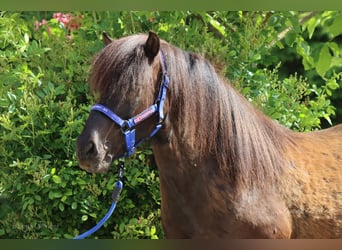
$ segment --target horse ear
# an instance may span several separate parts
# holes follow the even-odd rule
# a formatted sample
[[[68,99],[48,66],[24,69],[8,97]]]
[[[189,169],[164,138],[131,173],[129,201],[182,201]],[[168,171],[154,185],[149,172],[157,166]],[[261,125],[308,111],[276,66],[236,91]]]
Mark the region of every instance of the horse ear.
[[[112,41],[113,43],[113,39],[109,37],[107,33],[104,31],[103,30],[102,35],[104,44],[107,45],[111,43]]]
[[[150,30],[148,38],[145,44],[144,49],[147,56],[150,60],[153,60],[156,55],[158,54],[160,47],[160,40],[157,34],[151,31]]]

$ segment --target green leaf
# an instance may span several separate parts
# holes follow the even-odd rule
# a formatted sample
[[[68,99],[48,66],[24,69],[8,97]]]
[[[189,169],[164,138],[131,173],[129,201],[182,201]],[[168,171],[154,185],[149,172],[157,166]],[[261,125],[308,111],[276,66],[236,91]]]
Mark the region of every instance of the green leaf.
[[[10,92],[7,92],[7,96],[8,98],[11,102],[15,102],[17,98],[18,97],[14,94]]]
[[[332,57],[329,51],[329,47],[326,45],[324,45],[321,50],[319,54],[319,57],[316,67],[317,72],[323,79],[326,73],[329,69],[332,61]]]
[[[8,102],[5,98],[1,98],[0,101],[0,107],[2,107],[3,108],[8,106]]]
[[[51,190],[48,195],[49,200],[50,199],[53,199],[54,198],[53,193]]]
[[[56,173],[56,168],[52,168],[50,174],[53,175]]]
[[[216,30],[220,32],[222,36],[225,36],[226,35],[225,28],[224,26],[220,24],[220,23],[207,13],[206,16],[207,16],[210,23]]]
[[[338,44],[334,42],[330,42],[326,44],[329,46],[329,47],[334,56],[338,56],[340,52],[340,49]]]
[[[24,37],[25,43],[28,44],[29,42],[29,36],[26,32],[24,35]]]
[[[338,15],[340,16],[337,16],[333,23],[329,28],[330,29],[328,29],[333,36],[334,37],[338,36],[338,35],[342,34],[342,15]]]
[[[82,221],[87,221],[88,219],[88,215],[83,215],[81,218]]]
[[[55,175],[52,176],[53,181],[57,184],[60,184],[61,182],[61,178],[59,176]]]
[[[61,199],[62,202],[65,202],[67,200],[67,196],[65,194]]]
[[[91,213],[88,215],[94,218],[97,218],[97,214],[95,213]]]
[[[63,235],[65,239],[72,239],[75,237],[71,235],[66,233],[66,234]]]
[[[327,87],[326,92],[328,96],[332,96],[332,91],[328,88]]]
[[[129,224],[134,225],[136,225],[138,223],[138,219],[134,218],[132,218],[129,220]]]
[[[339,88],[339,84],[337,83],[335,79],[333,79],[327,82],[327,87],[332,90],[334,90],[338,88]]]
[[[138,155],[138,158],[142,161],[146,160],[145,159],[145,155],[141,153]]]
[[[285,37],[285,41],[289,46],[293,46],[294,42],[295,42],[297,37],[297,33],[293,31],[290,31]]]
[[[332,126],[332,122],[329,116],[329,114],[324,114],[323,116],[328,123]]]
[[[309,34],[309,38],[311,39],[314,32],[317,26],[320,22],[320,19],[313,18],[308,21],[307,29]]]
[[[80,178],[77,178],[77,184],[81,186],[84,185],[88,184],[87,183],[86,181]]]
[[[122,222],[119,226],[119,232],[122,233],[124,232],[125,228],[125,224],[123,223]]]
[[[57,192],[50,191],[49,196],[49,198],[53,198],[51,199],[56,198],[60,198],[64,195],[62,193],[57,191]]]
[[[156,227],[155,226],[151,226],[150,233],[152,235],[154,235],[156,232]]]
[[[71,207],[73,210],[77,209],[78,205],[76,202],[73,202],[71,206]]]
[[[63,203],[59,203],[59,205],[58,206],[60,211],[63,212],[64,211],[64,207]]]

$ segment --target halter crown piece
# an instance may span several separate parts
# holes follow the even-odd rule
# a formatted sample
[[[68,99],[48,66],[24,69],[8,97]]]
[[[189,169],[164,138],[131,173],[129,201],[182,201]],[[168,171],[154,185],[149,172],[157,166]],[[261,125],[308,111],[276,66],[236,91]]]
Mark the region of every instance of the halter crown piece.
[[[125,138],[126,152],[118,158],[127,157],[133,154],[135,150],[143,141],[152,137],[157,133],[162,126],[164,120],[164,116],[163,109],[167,90],[169,82],[169,78],[167,72],[164,54],[160,51],[162,71],[162,80],[157,99],[155,100],[154,104],[135,116],[126,120],[121,118],[108,108],[101,104],[96,104],[90,109],[101,112],[119,126]],[[137,142],[136,140],[135,131],[135,126],[142,122],[153,115],[158,114],[159,118],[158,122],[155,126],[154,130],[150,134],[149,136],[141,139]]]

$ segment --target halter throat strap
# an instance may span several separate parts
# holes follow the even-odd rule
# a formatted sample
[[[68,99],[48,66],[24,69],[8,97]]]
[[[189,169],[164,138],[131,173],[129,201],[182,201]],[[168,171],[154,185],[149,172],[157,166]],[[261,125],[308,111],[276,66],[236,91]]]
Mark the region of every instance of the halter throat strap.
[[[152,137],[159,131],[162,126],[165,117],[164,116],[163,108],[166,97],[166,94],[169,83],[169,79],[166,66],[164,54],[161,50],[160,52],[162,73],[162,79],[161,84],[157,98],[153,105],[152,105],[135,116],[126,120],[120,117],[104,105],[100,104],[96,104],[90,109],[93,110],[98,111],[104,114],[116,124],[120,127],[122,134],[124,135],[126,147],[126,151],[123,155],[119,157],[127,157],[133,154],[135,150],[143,141]],[[136,140],[136,131],[135,127],[140,123],[154,115],[154,114],[158,114],[159,119],[153,130],[150,135],[137,141]]]

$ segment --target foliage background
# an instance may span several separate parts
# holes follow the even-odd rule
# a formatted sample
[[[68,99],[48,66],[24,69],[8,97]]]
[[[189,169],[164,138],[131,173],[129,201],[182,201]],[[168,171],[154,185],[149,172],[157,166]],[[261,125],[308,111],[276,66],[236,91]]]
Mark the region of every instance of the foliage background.
[[[342,121],[341,61],[342,14],[334,11],[316,12],[241,12],[212,11],[208,12],[173,11],[136,12],[132,11],[110,12],[80,12],[74,11],[65,16],[51,12],[0,12],[0,238],[71,238],[95,225],[105,214],[110,204],[110,195],[116,178],[115,169],[108,175],[92,175],[79,170],[75,156],[75,141],[83,126],[93,100],[86,85],[88,68],[93,55],[103,47],[100,34],[104,29],[113,37],[119,37],[139,32],[156,31],[160,37],[181,48],[199,53],[207,57],[222,75],[226,76],[237,89],[259,108],[285,126],[298,131],[307,131],[327,127]],[[126,161],[125,186],[115,214],[106,225],[90,238],[164,238],[160,222],[160,202],[158,173],[151,150],[147,144]]]

